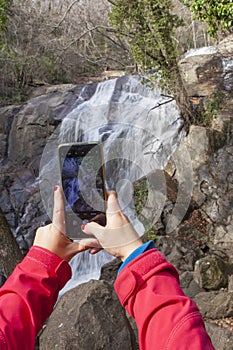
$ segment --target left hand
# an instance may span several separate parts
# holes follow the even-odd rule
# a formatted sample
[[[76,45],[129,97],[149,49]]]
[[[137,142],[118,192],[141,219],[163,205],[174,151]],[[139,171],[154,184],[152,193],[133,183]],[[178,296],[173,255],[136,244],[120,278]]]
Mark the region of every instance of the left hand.
[[[38,228],[34,241],[33,245],[39,246],[48,250],[55,254],[62,259],[66,260],[68,262],[75,254],[79,253],[88,249],[93,253],[99,251],[99,245],[97,240],[93,238],[88,239],[83,239],[78,242],[72,242],[65,234],[65,228],[64,205],[61,187],[55,186],[54,191],[54,201],[53,218],[52,223],[46,226]]]
[[[123,261],[137,248],[143,244],[141,239],[128,219],[123,213],[119,205],[116,192],[112,191],[108,193],[106,215],[106,219],[107,223],[104,227],[98,223],[94,220],[82,226],[83,233],[94,235],[98,240],[102,247],[110,254],[121,259]],[[95,252],[89,251],[93,254]]]

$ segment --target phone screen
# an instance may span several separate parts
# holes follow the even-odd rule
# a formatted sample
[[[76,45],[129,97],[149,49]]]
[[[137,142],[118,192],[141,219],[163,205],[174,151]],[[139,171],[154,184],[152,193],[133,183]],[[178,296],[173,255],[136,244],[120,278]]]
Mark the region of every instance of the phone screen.
[[[59,155],[61,174],[61,179],[64,197],[66,229],[66,234],[71,238],[87,237],[81,232],[81,225],[93,219],[100,214],[105,214],[105,193],[104,178],[103,155],[101,144],[95,143],[78,143],[76,144],[67,144],[59,146]]]

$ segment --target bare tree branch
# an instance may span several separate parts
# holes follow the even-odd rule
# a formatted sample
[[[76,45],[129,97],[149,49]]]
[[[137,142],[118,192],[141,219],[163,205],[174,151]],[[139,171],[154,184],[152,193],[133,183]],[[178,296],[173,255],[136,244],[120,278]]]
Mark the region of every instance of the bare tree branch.
[[[105,37],[117,47],[119,47],[125,51],[129,52],[129,50],[124,44],[120,39],[118,42],[115,40],[115,37],[114,39],[110,37],[110,36],[103,32],[98,30],[97,28],[97,30],[101,35]]]
[[[71,10],[74,5],[81,0],[76,0],[74,1],[70,4],[68,8],[63,15],[63,16],[60,21],[54,28],[55,29],[57,29],[63,22],[68,14]]]
[[[107,0],[108,2],[115,6],[116,6],[116,3],[115,2],[111,0]]]
[[[113,28],[101,25],[96,25],[95,27],[89,28],[79,36],[75,38],[66,46],[62,49],[66,50],[79,41],[85,36],[88,34],[93,33],[91,32],[98,31],[100,29],[106,29],[104,30],[115,33],[119,32],[113,29]],[[102,32],[101,34],[103,34]]]

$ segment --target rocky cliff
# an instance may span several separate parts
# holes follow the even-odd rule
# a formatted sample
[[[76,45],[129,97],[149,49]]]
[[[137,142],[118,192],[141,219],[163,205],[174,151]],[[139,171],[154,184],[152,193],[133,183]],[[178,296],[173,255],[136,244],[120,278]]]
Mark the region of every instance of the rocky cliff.
[[[167,197],[161,216],[153,228],[156,233],[156,244],[170,262],[176,266],[180,274],[181,285],[187,294],[195,299],[206,321],[207,329],[217,350],[228,350],[233,349],[233,166],[233,37],[229,37],[216,47],[189,52],[180,61],[180,70],[189,96],[196,108],[206,111],[204,119],[191,126],[188,134],[177,151],[171,158],[164,171],[167,190]],[[9,106],[0,109],[0,158],[1,164],[0,189],[1,207],[12,229],[22,251],[26,252],[32,243],[35,231],[38,226],[49,221],[41,202],[38,184],[40,158],[45,145],[52,134],[59,131],[59,125],[66,115],[74,108],[80,92],[80,86],[65,85],[46,89],[23,105]],[[49,349],[56,346],[60,349],[73,349],[78,339],[72,335],[70,342],[66,342],[68,328],[82,337],[77,320],[81,318],[83,328],[89,328],[89,320],[83,317],[82,310],[95,319],[108,331],[108,322],[101,317],[106,302],[118,310],[117,300],[106,282],[90,282],[90,295],[77,299],[76,312],[72,308],[73,318],[66,318],[60,323],[61,316],[77,296],[78,290],[69,292],[62,297],[58,307],[51,317],[41,340],[41,349]],[[137,349],[134,337],[125,314],[117,311],[117,316],[111,315],[110,308],[106,317],[109,321],[114,318],[109,339],[103,338],[103,344],[112,344],[111,349],[123,349],[118,340],[113,345],[110,338],[115,337],[114,329],[125,328],[124,338],[127,343],[127,349]],[[178,215],[187,193],[192,195],[185,215],[180,224],[172,230],[168,229],[169,216],[176,206]],[[78,349],[101,349],[98,342],[99,332],[93,331],[91,337],[85,332],[79,344],[86,344]],[[187,179],[185,164],[191,165],[191,187],[182,184],[183,179]],[[106,267],[109,272],[102,277],[111,284],[114,275],[115,267]],[[98,309],[93,299],[97,298],[95,288],[100,288],[100,294],[104,297],[98,299]],[[89,84],[88,95],[92,94],[93,84]],[[87,303],[88,297],[93,302]]]

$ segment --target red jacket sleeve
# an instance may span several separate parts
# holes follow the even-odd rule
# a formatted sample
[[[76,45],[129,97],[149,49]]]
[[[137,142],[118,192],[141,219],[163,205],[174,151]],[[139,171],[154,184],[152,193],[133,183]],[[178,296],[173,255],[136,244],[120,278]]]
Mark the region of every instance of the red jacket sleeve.
[[[71,276],[71,270],[69,264],[49,251],[39,247],[33,246],[27,255],[16,268],[0,290],[0,346],[1,350],[34,350],[36,336],[40,329],[43,323],[51,313],[57,298],[59,290],[63,287]]]
[[[135,319],[137,324],[139,335],[140,350],[210,350],[215,350],[206,331],[203,320],[195,303],[183,293],[180,287],[178,274],[174,266],[168,263],[163,255],[156,249],[151,249],[133,260],[126,266],[118,276],[115,282],[115,289],[122,304],[130,315]]]

